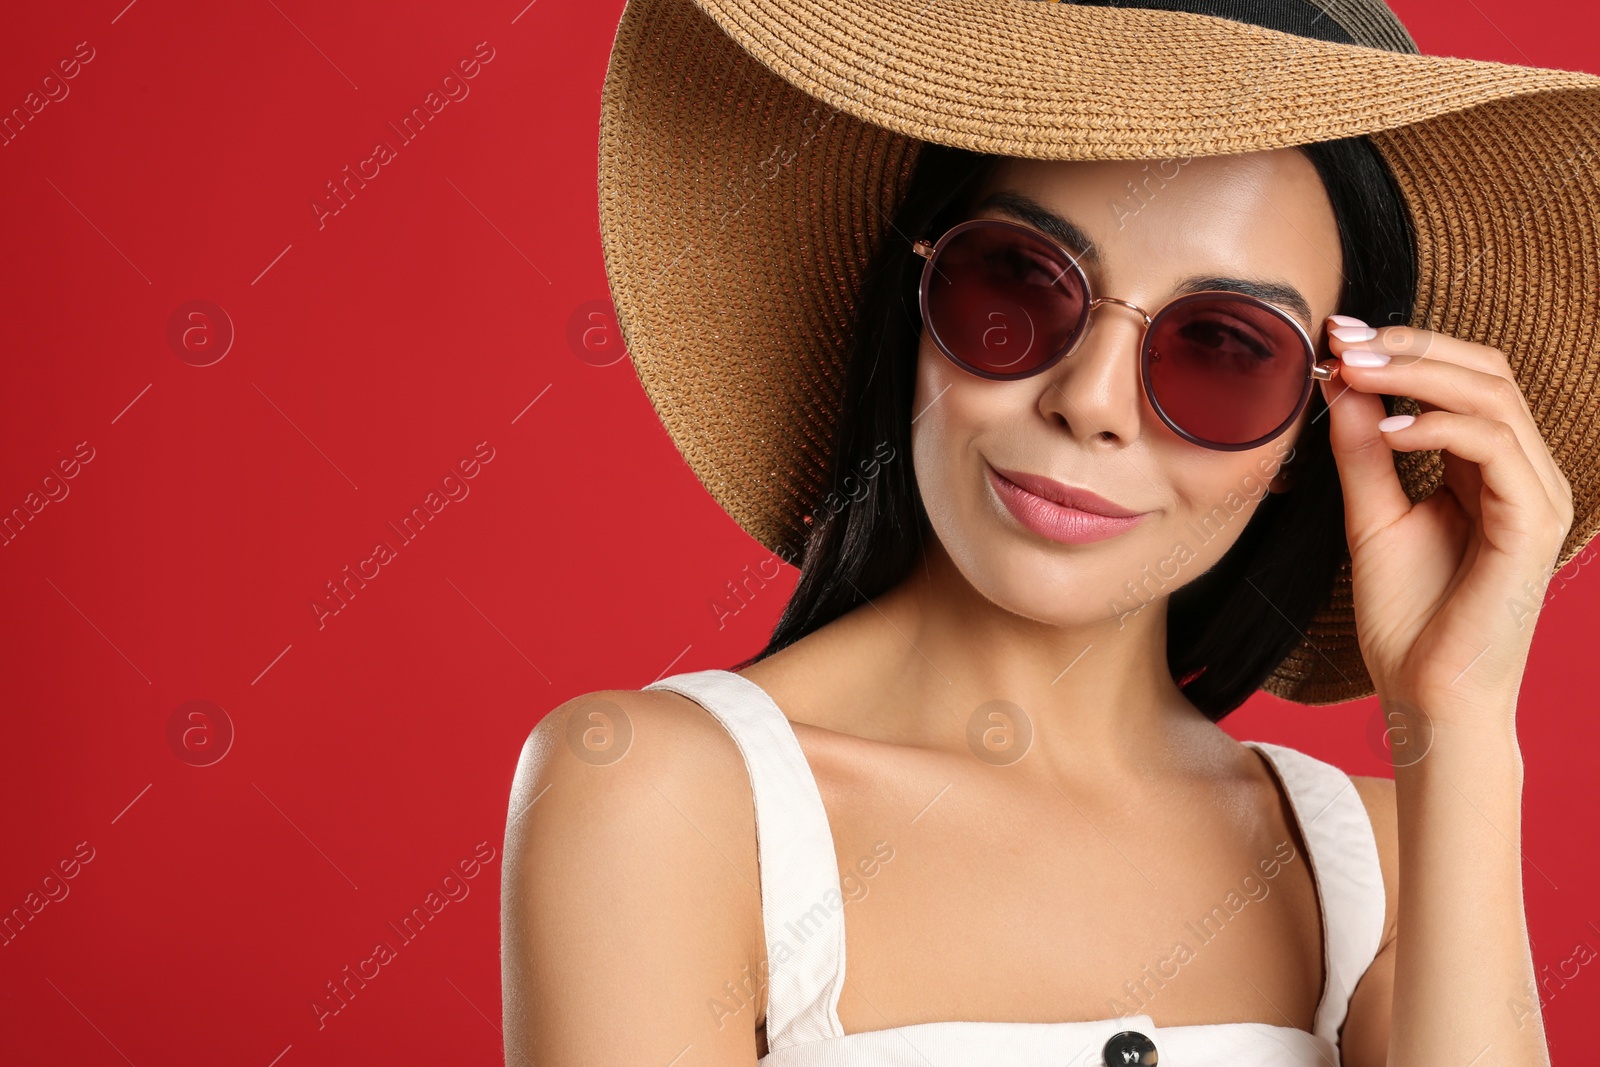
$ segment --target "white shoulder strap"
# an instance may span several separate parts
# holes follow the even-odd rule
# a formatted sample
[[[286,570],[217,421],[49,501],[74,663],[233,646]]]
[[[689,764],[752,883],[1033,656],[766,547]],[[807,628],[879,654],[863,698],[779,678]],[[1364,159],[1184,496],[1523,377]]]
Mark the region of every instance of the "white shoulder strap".
[[[1385,916],[1385,895],[1374,832],[1367,811],[1349,776],[1340,768],[1292,748],[1267,742],[1245,741],[1266,756],[1283,785],[1307,849],[1323,915],[1325,986],[1315,1017],[1313,1033],[1336,1044],[1354,988],[1375,957],[1381,941]]]
[[[832,834],[818,787],[789,721],[762,688],[734,672],[714,669],[668,676],[643,688],[674,691],[703,705],[728,730],[739,747],[751,778],[755,812],[763,921],[768,961],[766,1023],[768,1050],[844,1035],[836,1010],[844,981],[845,953],[842,898]]]

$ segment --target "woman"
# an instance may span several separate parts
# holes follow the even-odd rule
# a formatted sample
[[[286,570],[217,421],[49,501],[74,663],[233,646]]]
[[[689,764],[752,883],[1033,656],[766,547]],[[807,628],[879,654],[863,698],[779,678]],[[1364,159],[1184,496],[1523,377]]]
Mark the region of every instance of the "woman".
[[[1223,1064],[1548,1063],[1521,901],[1516,699],[1545,582],[1593,536],[1592,452],[1557,431],[1595,410],[1571,373],[1594,362],[1595,297],[1580,280],[1600,212],[1600,180],[1581,146],[1600,124],[1600,78],[1423,57],[1381,4],[1230,5],[1229,16],[977,1],[939,19],[927,5],[832,6],[825,28],[771,6],[632,0],[608,72],[601,187],[608,270],[640,378],[687,460],[730,513],[803,573],[768,648],[735,669],[696,671],[569,700],[542,719],[523,751],[508,815],[503,946],[507,1062],[730,1064]],[[1216,723],[1259,687],[1308,704],[1378,695],[1394,738],[1395,780],[1357,777],[1281,745],[1233,741]],[[1477,121],[1499,129],[1543,183],[1483,157]],[[1537,326],[1503,304],[1533,288],[1560,294]],[[1506,240],[1517,233],[1529,254],[1565,249],[1533,279]]]

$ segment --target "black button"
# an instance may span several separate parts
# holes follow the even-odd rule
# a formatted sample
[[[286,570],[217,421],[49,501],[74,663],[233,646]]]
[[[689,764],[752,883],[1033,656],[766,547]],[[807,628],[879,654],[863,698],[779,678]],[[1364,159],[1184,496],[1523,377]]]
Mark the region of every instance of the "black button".
[[[1103,1052],[1103,1061],[1106,1067],[1120,1067],[1120,1065],[1156,1065],[1158,1061],[1156,1048],[1152,1040],[1141,1032],[1129,1030],[1115,1034],[1106,1042]]]

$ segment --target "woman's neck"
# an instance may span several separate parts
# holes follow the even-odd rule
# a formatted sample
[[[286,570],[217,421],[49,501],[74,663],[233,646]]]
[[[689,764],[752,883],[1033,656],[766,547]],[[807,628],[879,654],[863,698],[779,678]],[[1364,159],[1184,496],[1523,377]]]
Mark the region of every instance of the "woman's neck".
[[[975,753],[1003,759],[1009,731],[1027,731],[1029,763],[1042,775],[1074,775],[1089,765],[1109,775],[1151,773],[1159,764],[1178,765],[1215,751],[1222,732],[1185,698],[1166,670],[1166,599],[1119,619],[1100,606],[1072,626],[1044,623],[1012,613],[979,594],[932,539],[926,555],[904,581],[744,672],[759,684],[781,690],[778,703],[793,721],[883,742]]]

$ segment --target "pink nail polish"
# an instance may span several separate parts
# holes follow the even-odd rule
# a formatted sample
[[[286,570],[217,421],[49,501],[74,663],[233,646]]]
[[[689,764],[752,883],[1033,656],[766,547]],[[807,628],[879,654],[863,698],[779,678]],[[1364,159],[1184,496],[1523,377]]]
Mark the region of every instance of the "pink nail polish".
[[[1330,315],[1329,320],[1343,327],[1351,327],[1364,328],[1368,325],[1361,320],[1350,316],[1340,315]]]
[[[1377,426],[1380,431],[1385,433],[1400,430],[1410,426],[1415,421],[1415,417],[1411,415],[1393,415],[1379,421]]]
[[[1389,364],[1392,358],[1387,354],[1362,349],[1346,350],[1339,358],[1344,364],[1355,367],[1380,367]]]
[[[1369,328],[1344,327],[1330,331],[1331,336],[1343,342],[1361,342],[1374,340],[1377,336],[1376,331]]]

